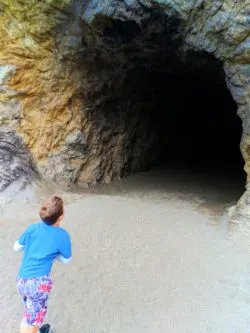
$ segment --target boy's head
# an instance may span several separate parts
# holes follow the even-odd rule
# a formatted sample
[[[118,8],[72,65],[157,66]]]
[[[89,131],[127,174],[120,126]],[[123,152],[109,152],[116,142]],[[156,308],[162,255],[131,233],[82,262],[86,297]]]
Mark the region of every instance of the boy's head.
[[[40,214],[39,214],[44,223],[48,225],[55,225],[56,223],[60,223],[61,219],[63,218],[64,210],[64,204],[62,199],[58,196],[52,196],[43,202],[40,208]]]

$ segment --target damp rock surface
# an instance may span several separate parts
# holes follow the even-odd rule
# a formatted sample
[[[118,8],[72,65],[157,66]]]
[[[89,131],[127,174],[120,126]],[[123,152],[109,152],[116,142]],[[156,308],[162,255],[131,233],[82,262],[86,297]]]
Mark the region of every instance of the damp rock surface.
[[[13,195],[19,191],[22,190],[35,179],[36,171],[30,153],[24,143],[21,137],[17,135],[15,131],[9,129],[4,127],[0,127],[0,192],[5,192],[2,194],[6,195],[7,190],[11,192],[12,187]]]

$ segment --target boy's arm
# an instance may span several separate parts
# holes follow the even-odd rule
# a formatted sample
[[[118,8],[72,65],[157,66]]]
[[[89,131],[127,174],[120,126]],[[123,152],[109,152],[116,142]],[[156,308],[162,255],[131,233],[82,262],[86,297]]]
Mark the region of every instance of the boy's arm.
[[[13,249],[16,253],[17,252],[24,250],[24,248],[27,242],[28,236],[29,233],[32,228],[31,225],[20,237],[15,243]]]
[[[60,254],[58,255],[57,260],[61,261],[62,263],[66,264],[70,261],[72,257],[72,253],[71,240],[69,235],[66,231],[62,239],[60,248],[59,250]]]

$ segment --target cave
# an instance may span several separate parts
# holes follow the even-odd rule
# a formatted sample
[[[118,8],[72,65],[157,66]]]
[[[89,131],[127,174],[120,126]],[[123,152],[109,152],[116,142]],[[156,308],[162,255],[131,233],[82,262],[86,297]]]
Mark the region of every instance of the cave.
[[[131,162],[131,170],[142,169],[148,169],[163,164],[171,168],[218,174],[222,176],[234,176],[244,180],[244,162],[240,150],[240,143],[242,132],[242,123],[237,114],[237,105],[227,87],[222,63],[212,56],[205,54],[192,55],[193,59],[202,59],[204,63],[201,67],[179,64],[174,73],[169,72],[168,66],[158,71],[149,71],[139,67],[133,70],[128,77],[128,89],[131,89],[131,82],[133,82],[133,94],[140,98],[140,105],[143,101],[144,112],[142,110],[132,142],[140,141],[141,149],[139,156],[133,162],[133,156]],[[139,125],[145,121],[149,127],[146,131],[148,136],[144,138],[144,146],[139,137],[144,135],[145,129]],[[129,128],[132,127],[128,118]],[[140,163],[135,167],[133,163]],[[133,118],[133,113],[128,116]]]
[[[31,156],[37,174],[43,180],[68,186],[82,184],[87,187],[100,183],[106,184],[131,174],[163,166],[166,171],[173,169],[177,171],[189,170],[194,173],[209,174],[227,178],[229,184],[234,176],[242,190],[235,199],[239,198],[246,184],[246,191],[236,206],[241,217],[250,217],[250,128],[249,98],[250,66],[248,10],[243,6],[227,6],[221,1],[146,1],[135,0],[77,1],[61,2],[60,6],[46,2],[39,2],[30,9],[30,1],[24,0],[20,6],[4,4],[1,9],[2,42],[0,72],[1,97],[0,106],[0,124],[4,129],[4,141],[11,143],[10,134],[12,130],[20,136],[27,151]],[[15,180],[6,162],[5,171],[7,175],[1,188],[8,186]],[[25,170],[32,167],[27,159]],[[28,179],[27,172],[20,171]]]
[[[108,146],[107,155],[118,146],[119,132],[123,132],[123,143],[118,161],[107,167],[113,171],[112,179],[140,171],[145,171],[163,165],[166,171],[174,170],[204,173],[231,180],[234,176],[242,187],[243,193],[245,183],[244,162],[240,149],[242,130],[242,122],[237,113],[238,107],[228,87],[223,62],[217,59],[214,55],[204,51],[187,48],[183,40],[181,21],[175,17],[169,17],[157,9],[150,12],[150,16],[138,25],[135,21],[122,21],[98,16],[92,26],[98,27],[102,43],[99,49],[96,45],[90,54],[89,67],[102,83],[98,89],[90,89],[88,96],[91,107],[96,109],[92,119],[99,131],[102,125],[102,133],[107,133],[107,126],[111,132],[101,138],[104,146]],[[107,144],[111,136],[113,140],[111,147]],[[96,180],[100,180],[104,172],[100,172]]]

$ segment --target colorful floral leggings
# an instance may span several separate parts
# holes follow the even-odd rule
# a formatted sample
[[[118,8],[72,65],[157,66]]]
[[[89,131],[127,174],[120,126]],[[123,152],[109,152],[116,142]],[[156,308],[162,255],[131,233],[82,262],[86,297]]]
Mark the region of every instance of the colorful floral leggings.
[[[40,326],[42,325],[47,311],[47,307],[48,297],[52,287],[52,278],[49,276],[38,277],[40,278],[27,279],[17,278],[16,281],[18,291],[24,301],[25,309],[23,316],[24,323],[30,326]]]

